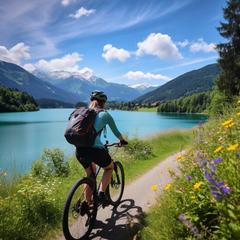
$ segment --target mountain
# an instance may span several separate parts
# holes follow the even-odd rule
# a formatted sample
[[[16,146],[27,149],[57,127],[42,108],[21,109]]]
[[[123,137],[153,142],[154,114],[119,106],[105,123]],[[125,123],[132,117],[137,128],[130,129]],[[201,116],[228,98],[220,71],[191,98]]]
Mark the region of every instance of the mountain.
[[[34,99],[39,99],[43,98],[52,99],[75,104],[80,101],[83,101],[83,98],[81,96],[70,93],[51,84],[47,82],[41,80],[36,77],[21,67],[15,64],[9,63],[0,60],[0,85],[12,88],[17,89],[23,92],[26,92],[34,97]]]
[[[31,73],[42,80],[50,83],[54,85],[59,88],[63,89],[71,93],[73,93],[84,98],[84,101],[89,101],[89,96],[93,90],[99,90],[104,91],[107,95],[109,101],[122,101],[126,102],[138,97],[141,95],[141,92],[134,88],[128,86],[124,84],[120,84],[108,82],[103,79],[98,77],[91,73],[92,72],[87,71],[83,73],[75,72],[58,71],[50,72],[46,72],[38,70],[35,70]]]
[[[191,71],[184,74],[170,81],[153,91],[145,94],[133,100],[134,103],[144,103],[177,99],[183,96],[184,97],[197,93],[205,92],[213,90],[214,83],[214,79],[221,73],[221,69],[216,67],[216,64],[212,64],[204,67],[200,69]]]
[[[142,95],[154,90],[160,86],[158,85],[154,85],[143,82],[140,82],[142,83],[128,85],[128,86],[138,90]]]

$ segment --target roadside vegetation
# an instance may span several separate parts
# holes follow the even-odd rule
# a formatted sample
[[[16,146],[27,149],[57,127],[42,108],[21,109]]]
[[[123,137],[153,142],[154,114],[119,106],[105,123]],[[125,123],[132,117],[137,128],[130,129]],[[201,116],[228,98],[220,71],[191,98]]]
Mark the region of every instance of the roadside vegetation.
[[[22,239],[26,240],[35,239],[49,239],[57,234],[61,234],[61,224],[62,210],[66,195],[72,184],[79,178],[85,176],[85,172],[74,156],[65,156],[62,150],[58,148],[52,149],[44,148],[42,154],[37,161],[34,161],[30,172],[22,176],[18,173],[11,174],[7,169],[0,170],[0,239],[9,240]],[[124,148],[120,148],[113,159],[121,161],[124,167],[126,182],[129,183],[135,178],[139,176],[151,167],[168,156],[178,151],[187,147],[190,143],[190,139],[192,136],[192,130],[176,129],[160,132],[153,136],[147,136],[145,140],[139,139],[136,134],[129,140],[129,145]],[[125,138],[130,137],[126,133]]]

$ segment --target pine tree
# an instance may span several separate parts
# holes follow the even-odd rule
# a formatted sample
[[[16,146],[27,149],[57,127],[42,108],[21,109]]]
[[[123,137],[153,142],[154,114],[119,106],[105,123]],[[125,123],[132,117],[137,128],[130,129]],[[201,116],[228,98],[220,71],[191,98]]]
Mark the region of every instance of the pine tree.
[[[220,22],[221,27],[217,27],[219,34],[226,39],[231,40],[227,43],[221,43],[216,45],[216,49],[219,51],[219,56],[218,63],[222,70],[222,72],[219,76],[215,81],[216,84],[219,90],[228,96],[237,95],[239,94],[240,86],[240,69],[239,65],[240,55],[240,0],[231,0],[227,2],[227,7],[223,9],[223,16],[227,23]]]

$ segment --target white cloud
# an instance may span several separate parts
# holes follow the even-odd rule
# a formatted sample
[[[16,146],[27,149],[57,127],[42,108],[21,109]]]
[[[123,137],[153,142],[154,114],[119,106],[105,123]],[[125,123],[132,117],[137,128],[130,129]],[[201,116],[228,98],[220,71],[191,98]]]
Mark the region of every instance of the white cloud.
[[[209,52],[214,52],[216,51],[215,48],[216,45],[213,43],[207,44],[206,41],[205,43],[201,37],[200,40],[199,38],[197,43],[195,43],[191,44],[190,49],[190,51],[195,53],[196,52],[200,51]]]
[[[159,79],[168,81],[171,80],[171,79],[165,76],[163,76],[160,74],[155,75],[148,72],[149,73],[144,74],[143,72],[139,71],[134,72],[130,71],[123,76],[123,77],[127,77],[127,78],[132,80],[147,79]]]
[[[31,64],[25,64],[23,67],[24,69],[30,72],[34,71],[35,69],[35,67]]]
[[[147,39],[142,42],[137,43],[139,49],[134,53],[138,56],[144,55],[142,54],[157,55],[160,59],[167,60],[174,60],[181,59],[183,58],[175,44],[172,41],[170,36],[159,33],[155,34],[156,33],[151,33],[147,38]]]
[[[69,5],[70,1],[71,0],[62,0],[61,4],[64,6],[65,6]]]
[[[60,59],[59,58],[53,59],[49,61],[43,60],[43,59],[38,61],[35,65],[37,67],[45,70],[54,71],[61,71],[59,70],[74,72],[74,71],[78,71],[79,66],[75,64],[78,62],[82,60],[81,55],[76,52],[74,52],[74,53],[66,55]]]
[[[9,50],[4,46],[0,46],[0,60],[7,61],[5,62],[10,62],[16,64],[20,64],[21,59],[30,59],[31,57],[29,53],[26,51],[29,51],[29,46],[25,46],[24,43],[19,43],[17,44]]]
[[[184,47],[189,44],[188,40],[183,41],[185,42],[178,42],[177,45],[181,45],[179,46]]]
[[[77,19],[84,15],[88,16],[96,11],[95,9],[87,10],[84,8],[82,7],[78,10],[77,10],[75,14],[70,14],[69,17],[77,18]]]
[[[113,59],[118,59],[122,62],[126,61],[127,58],[130,58],[130,52],[127,51],[123,49],[118,49],[114,47],[110,44],[108,44],[104,46],[103,50],[107,52],[105,53],[104,54],[103,52],[102,57],[104,57],[108,62]]]

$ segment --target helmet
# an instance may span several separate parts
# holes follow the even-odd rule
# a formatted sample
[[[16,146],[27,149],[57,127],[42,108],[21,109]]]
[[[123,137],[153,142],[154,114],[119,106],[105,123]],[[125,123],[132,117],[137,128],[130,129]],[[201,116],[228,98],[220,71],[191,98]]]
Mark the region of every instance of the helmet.
[[[92,101],[95,100],[107,102],[107,97],[105,93],[101,91],[96,90],[92,92],[90,96],[90,100]]]

